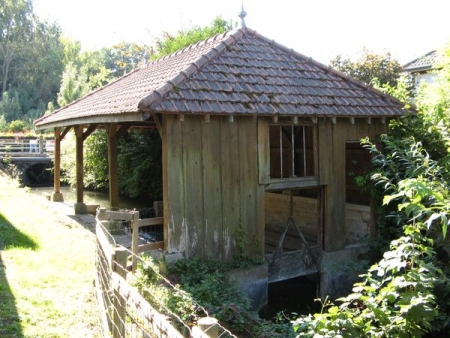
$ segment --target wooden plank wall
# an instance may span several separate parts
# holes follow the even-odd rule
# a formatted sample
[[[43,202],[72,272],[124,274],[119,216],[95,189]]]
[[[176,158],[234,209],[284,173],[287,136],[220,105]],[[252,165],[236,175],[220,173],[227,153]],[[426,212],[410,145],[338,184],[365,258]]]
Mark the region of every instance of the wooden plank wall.
[[[203,116],[186,116],[182,122],[176,115],[165,115],[163,119],[163,171],[165,232],[168,252],[184,252],[186,257],[213,257],[225,260],[232,258],[235,253],[236,230],[240,223],[244,227],[249,251],[253,254],[262,254],[264,230],[264,187],[258,184],[257,129],[257,120],[253,117],[240,117],[231,122],[226,117],[212,116],[208,123]]]
[[[386,124],[382,123],[381,119],[355,119],[354,124],[351,123],[349,119],[342,118],[337,120],[334,125],[331,119],[319,119],[319,133],[318,137],[319,157],[319,167],[320,183],[325,186],[324,217],[324,250],[329,251],[342,250],[345,246],[346,239],[345,228],[345,221],[346,217],[345,208],[346,169],[345,164],[345,142],[358,141],[362,138],[367,137],[374,139],[381,134],[387,132]]]

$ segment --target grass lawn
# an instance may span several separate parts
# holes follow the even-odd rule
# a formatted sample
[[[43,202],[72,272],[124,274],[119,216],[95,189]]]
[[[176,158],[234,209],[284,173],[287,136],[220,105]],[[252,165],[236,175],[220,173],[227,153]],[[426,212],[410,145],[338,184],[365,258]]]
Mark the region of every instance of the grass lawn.
[[[31,194],[17,187],[15,183],[0,172],[0,337],[100,337],[101,333],[93,282],[94,277],[95,239],[94,234],[88,229],[69,217],[63,210],[42,197]]]

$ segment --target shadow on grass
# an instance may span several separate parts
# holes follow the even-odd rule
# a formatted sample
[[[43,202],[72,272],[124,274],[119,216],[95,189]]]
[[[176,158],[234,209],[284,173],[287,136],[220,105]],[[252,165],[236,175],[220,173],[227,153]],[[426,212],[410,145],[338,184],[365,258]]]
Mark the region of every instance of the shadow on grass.
[[[0,337],[22,337],[23,335],[19,315],[16,307],[14,295],[13,295],[7,279],[6,272],[7,267],[3,264],[2,255],[3,251],[12,248],[21,248],[33,250],[38,249],[38,244],[25,234],[16,228],[0,213]]]

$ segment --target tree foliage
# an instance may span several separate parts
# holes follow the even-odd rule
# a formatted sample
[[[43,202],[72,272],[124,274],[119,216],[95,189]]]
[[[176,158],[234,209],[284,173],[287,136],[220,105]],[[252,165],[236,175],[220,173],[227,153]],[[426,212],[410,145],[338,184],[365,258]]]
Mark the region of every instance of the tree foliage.
[[[374,79],[377,79],[380,85],[388,84],[392,86],[395,86],[402,70],[401,66],[397,60],[393,59],[390,53],[386,52],[382,54],[377,54],[364,47],[362,52],[356,60],[349,57],[345,57],[341,55],[338,55],[330,61],[330,66],[342,72],[351,77],[361,81],[367,84],[371,84]]]
[[[227,21],[218,16],[212,22],[209,26],[201,27],[196,26],[186,29],[178,31],[175,35],[173,35],[167,32],[163,32],[162,37],[156,39],[156,51],[152,58],[154,59],[170,54],[195,43],[206,39],[220,33],[233,29],[237,25],[231,21]]]
[[[154,54],[152,48],[134,43],[126,43],[124,42],[108,48],[103,48],[101,52],[105,67],[109,70],[114,78],[120,77],[142,65],[147,62],[150,54]]]
[[[339,306],[326,301],[322,312],[313,316],[303,316],[293,323],[299,337],[333,336],[350,337],[442,337],[450,335],[450,277],[448,228],[450,224],[450,175],[449,148],[450,102],[449,98],[450,74],[450,44],[443,53],[442,66],[438,73],[438,80],[435,84],[422,86],[414,97],[417,113],[390,123],[391,134],[381,139],[381,150],[369,143],[365,143],[374,155],[374,172],[372,178],[375,183],[374,190],[379,189],[384,196],[383,201],[385,209],[383,215],[384,227],[379,228],[381,233],[392,240],[388,249],[379,260],[362,277],[362,281],[354,285],[353,293],[338,300]],[[396,88],[383,84],[381,89],[413,103],[413,98],[408,98],[407,85],[401,80]]]
[[[0,15],[0,60],[1,67],[0,80],[1,84],[0,91],[0,98],[7,91],[14,96],[13,92],[18,94],[20,106],[20,110],[14,115],[4,116],[8,123],[14,119],[31,120],[41,115],[47,102],[54,99],[59,87],[59,80],[62,70],[62,49],[59,42],[60,30],[59,26],[42,21],[34,15],[31,1],[23,0],[3,0]]]
[[[57,101],[59,106],[62,107],[85,95],[89,92],[89,85],[88,81],[87,74],[84,68],[79,69],[75,67],[72,63],[69,63],[64,71],[61,82],[61,86]]]

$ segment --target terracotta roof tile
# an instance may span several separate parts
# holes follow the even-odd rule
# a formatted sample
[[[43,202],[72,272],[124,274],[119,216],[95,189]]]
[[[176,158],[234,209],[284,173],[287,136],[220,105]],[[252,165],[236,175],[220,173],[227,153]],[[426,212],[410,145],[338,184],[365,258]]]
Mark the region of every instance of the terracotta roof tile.
[[[115,116],[119,119],[130,114],[143,120],[147,112],[168,113],[220,114],[296,115],[339,116],[399,116],[403,114],[403,104],[392,98],[315,61],[276,43],[247,28],[241,28],[234,31],[221,34],[148,64],[68,105],[36,121],[37,127],[44,127],[49,124],[69,125],[70,120],[104,116]]]

